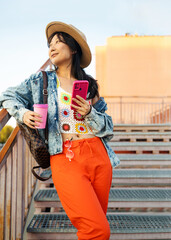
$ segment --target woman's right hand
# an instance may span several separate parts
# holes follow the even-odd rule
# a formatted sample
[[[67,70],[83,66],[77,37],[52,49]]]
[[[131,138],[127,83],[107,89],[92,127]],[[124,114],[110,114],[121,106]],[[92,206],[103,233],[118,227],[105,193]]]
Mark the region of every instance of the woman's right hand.
[[[41,118],[43,117],[39,114],[33,111],[27,111],[23,116],[23,122],[29,127],[35,129],[37,125],[38,127],[39,125],[38,121],[39,122],[42,122]]]

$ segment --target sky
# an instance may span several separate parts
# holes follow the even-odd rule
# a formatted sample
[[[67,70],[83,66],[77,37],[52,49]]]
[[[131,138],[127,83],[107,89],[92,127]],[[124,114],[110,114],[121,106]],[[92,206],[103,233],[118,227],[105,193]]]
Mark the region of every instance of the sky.
[[[48,51],[45,33],[45,29],[47,24],[52,21],[61,21],[75,26],[85,33],[89,45],[92,52],[93,59],[91,65],[85,69],[87,73],[95,77],[95,46],[105,45],[108,37],[122,35],[128,33],[142,35],[171,35],[171,0],[88,0],[84,1],[80,0],[65,0],[61,1],[55,0],[0,0],[0,72],[1,80],[0,93],[10,86],[15,86],[23,81],[38,70],[48,58]]]
[[[124,35],[127,33],[142,35],[171,35],[171,0],[88,0],[85,1],[81,0],[24,0],[0,0],[0,83],[0,94],[9,87],[18,85],[32,74],[38,71],[48,58],[48,51],[45,33],[45,29],[47,24],[52,21],[60,21],[73,25],[85,33],[89,45],[92,53],[92,63],[84,70],[95,78],[95,46],[100,46],[105,45],[108,37]]]

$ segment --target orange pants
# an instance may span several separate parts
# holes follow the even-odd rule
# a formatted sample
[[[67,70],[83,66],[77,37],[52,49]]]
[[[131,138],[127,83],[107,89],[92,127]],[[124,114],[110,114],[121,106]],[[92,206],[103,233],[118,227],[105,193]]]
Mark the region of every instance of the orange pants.
[[[108,240],[110,236],[110,228],[106,217],[109,193],[112,179],[112,166],[104,146],[99,137],[93,137],[95,138],[90,138],[72,141],[72,145],[71,149],[74,153],[74,158],[70,161],[65,155],[68,148],[64,147],[63,153],[51,156],[50,159],[52,174],[52,178],[59,197],[63,207],[72,224],[77,228],[77,232],[78,240],[86,240],[90,239],[97,240]]]

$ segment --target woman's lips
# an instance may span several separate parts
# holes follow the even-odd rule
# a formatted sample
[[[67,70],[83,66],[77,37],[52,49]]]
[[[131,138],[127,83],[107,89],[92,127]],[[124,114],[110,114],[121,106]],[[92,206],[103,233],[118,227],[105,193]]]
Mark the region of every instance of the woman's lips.
[[[56,53],[54,54],[51,55],[52,58],[56,56],[58,53]]]

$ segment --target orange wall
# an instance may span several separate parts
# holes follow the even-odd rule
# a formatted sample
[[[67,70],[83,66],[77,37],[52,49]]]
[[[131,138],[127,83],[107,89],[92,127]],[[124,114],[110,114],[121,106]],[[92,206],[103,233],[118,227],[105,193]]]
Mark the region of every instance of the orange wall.
[[[171,36],[115,36],[107,39],[107,43],[106,46],[96,46],[96,79],[99,80],[100,88],[100,94],[104,96],[171,96]]]

